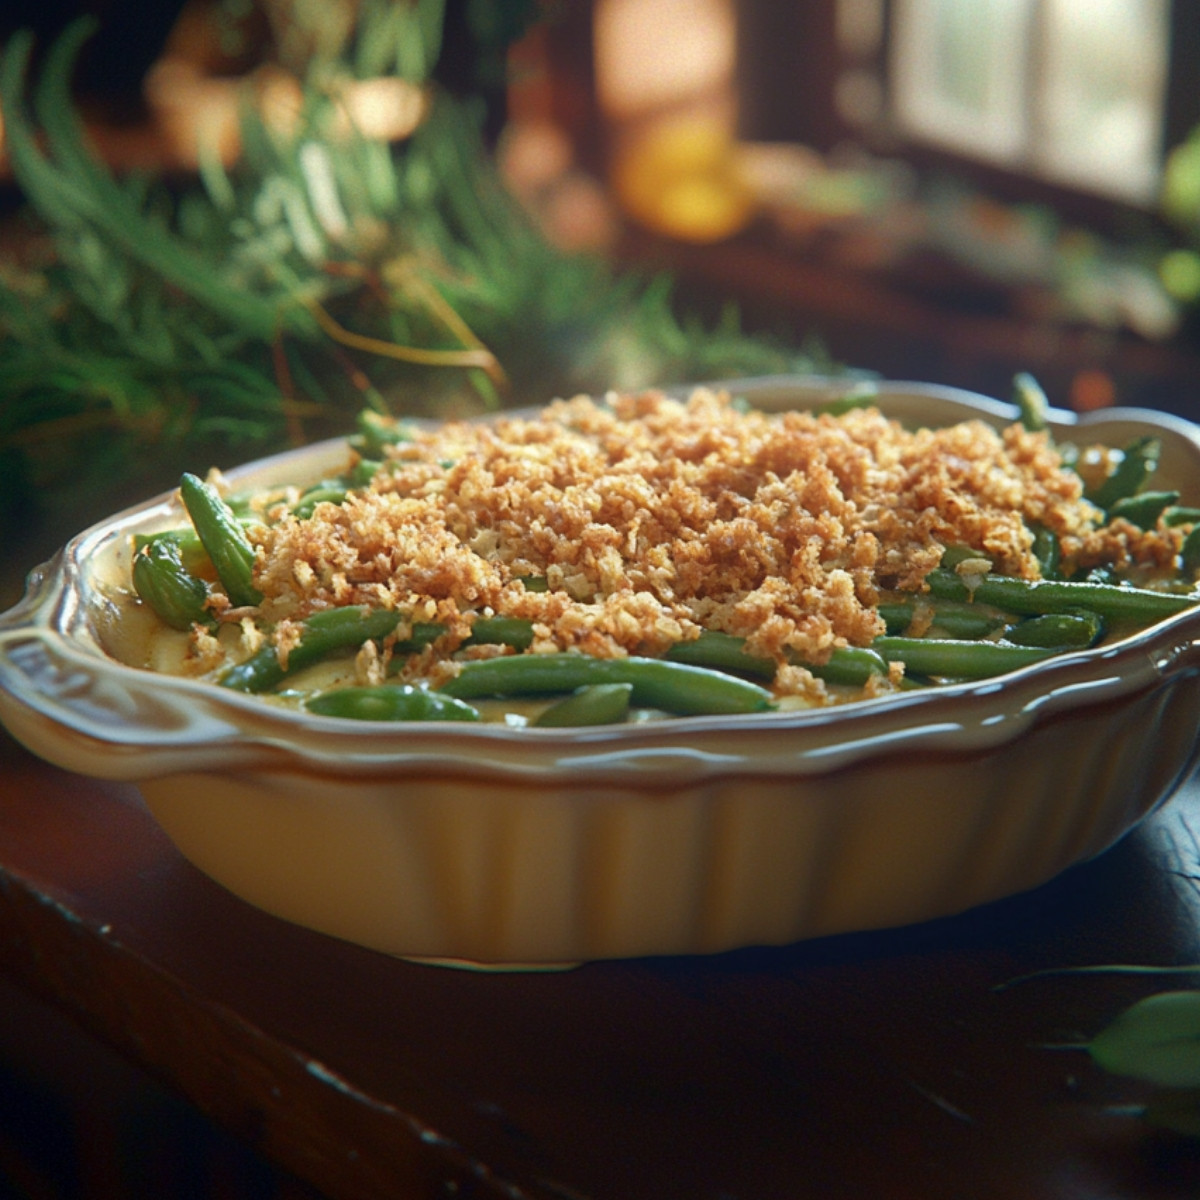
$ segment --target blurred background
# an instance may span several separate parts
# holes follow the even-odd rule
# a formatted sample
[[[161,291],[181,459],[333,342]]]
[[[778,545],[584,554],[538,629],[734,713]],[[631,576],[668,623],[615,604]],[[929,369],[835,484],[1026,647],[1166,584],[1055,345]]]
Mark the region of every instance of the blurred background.
[[[84,506],[102,509],[173,483],[180,469],[242,461],[281,446],[345,431],[363,407],[439,416],[543,401],[560,394],[793,370],[929,380],[1005,396],[1017,371],[1033,372],[1056,405],[1082,410],[1117,403],[1199,415],[1200,341],[1200,0],[641,0],[48,0],[4,7],[0,80],[0,506],[13,524],[63,530]]]

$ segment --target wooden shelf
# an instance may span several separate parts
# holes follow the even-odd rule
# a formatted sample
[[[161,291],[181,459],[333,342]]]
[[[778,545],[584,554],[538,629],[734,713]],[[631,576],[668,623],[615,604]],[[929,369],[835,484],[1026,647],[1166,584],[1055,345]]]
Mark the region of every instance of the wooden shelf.
[[[1037,376],[1055,404],[1069,408],[1071,394],[1088,373],[1101,373],[1112,381],[1117,403],[1160,409],[1200,420],[1200,348],[1181,337],[1169,343],[1152,342],[1127,332],[985,311],[986,305],[931,300],[879,274],[853,271],[811,259],[756,231],[717,245],[689,245],[634,231],[627,236],[619,252],[623,261],[640,269],[664,269],[676,274],[686,301],[715,308],[729,300],[738,303],[746,327],[784,332],[796,344],[812,334],[838,362],[894,378],[919,379],[1007,397],[1016,371],[1030,371]]]

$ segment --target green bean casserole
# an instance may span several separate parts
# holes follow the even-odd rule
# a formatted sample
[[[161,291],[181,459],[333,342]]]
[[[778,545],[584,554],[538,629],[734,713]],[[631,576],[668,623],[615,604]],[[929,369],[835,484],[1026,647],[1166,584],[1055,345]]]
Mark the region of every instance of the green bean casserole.
[[[418,427],[368,414],[349,443],[343,472],[313,484],[233,495],[218,473],[184,477],[179,492],[189,521],[136,541],[127,618],[139,665],[193,676],[328,716],[381,720],[500,718],[514,724],[573,725],[824,705],[1007,672],[1144,626],[1197,603],[1198,513],[1171,490],[1156,490],[1154,442],[1080,449],[1056,445],[1033,406],[1003,430],[976,419],[943,428],[905,428],[865,402],[809,412],[763,413],[713,389],[697,389],[684,401],[656,391],[554,402],[536,415]]]

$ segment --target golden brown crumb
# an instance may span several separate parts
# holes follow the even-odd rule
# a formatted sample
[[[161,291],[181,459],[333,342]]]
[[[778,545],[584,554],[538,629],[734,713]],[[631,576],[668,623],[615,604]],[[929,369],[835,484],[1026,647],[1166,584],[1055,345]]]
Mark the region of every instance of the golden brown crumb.
[[[573,650],[604,657],[657,653],[708,628],[745,638],[749,652],[783,661],[791,653],[819,663],[838,645],[866,645],[884,629],[875,607],[883,589],[919,590],[948,545],[964,545],[1003,574],[1031,579],[1040,574],[1029,528],[1039,523],[1055,533],[1072,563],[1112,550],[1138,563],[1169,552],[1164,543],[1132,527],[1097,538],[1095,509],[1082,499],[1079,476],[1065,469],[1047,435],[1014,427],[998,432],[982,421],[910,432],[873,409],[856,409],[837,417],[796,412],[777,415],[742,411],[724,395],[700,388],[685,402],[654,393],[556,402],[535,418],[504,417],[488,424],[455,422],[415,433],[366,489],[339,505],[320,503],[309,520],[289,515],[255,532],[262,619],[273,624],[281,658],[293,643],[297,620],[332,605],[360,604],[397,610],[409,621],[439,621],[450,630],[437,649],[449,653],[465,638],[476,615],[502,614],[534,623],[534,652]],[[824,693],[807,671],[781,668],[775,690],[821,701]],[[445,671],[429,652],[402,673]],[[525,586],[526,579],[546,581],[547,591]]]
[[[224,662],[224,650],[217,638],[202,626],[194,625],[189,635],[187,651],[182,664],[182,670],[185,675],[199,676],[217,668]]]

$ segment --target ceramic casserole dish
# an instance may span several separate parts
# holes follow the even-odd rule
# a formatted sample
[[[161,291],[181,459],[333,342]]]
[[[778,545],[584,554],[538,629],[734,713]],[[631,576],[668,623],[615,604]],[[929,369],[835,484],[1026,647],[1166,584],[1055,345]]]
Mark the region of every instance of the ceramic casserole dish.
[[[70,772],[137,783],[151,812],[185,857],[237,896],[286,920],[393,955],[494,965],[549,965],[623,956],[705,953],[923,921],[1029,889],[1110,846],[1168,797],[1194,767],[1200,706],[1200,609],[1189,609],[1119,641],[1061,655],[996,678],[823,708],[564,729],[434,723],[414,725],[337,720],[274,706],[196,679],[157,674],[122,664],[105,650],[115,595],[128,577],[131,536],[179,523],[178,499],[168,494],[94,525],[31,575],[24,599],[0,619],[0,721],[33,752]],[[1148,432],[1162,440],[1160,472],[1190,505],[1200,504],[1200,430],[1168,416],[1133,409],[1087,415],[1049,414],[1057,441],[1119,445]],[[941,387],[885,382],[874,400],[888,416],[937,426],[978,416],[998,427],[1014,420],[1013,406]],[[330,441],[228,472],[238,487],[318,479],[344,457],[344,443]],[[786,378],[739,382],[737,392],[768,411],[808,407],[837,391],[829,382]]]

